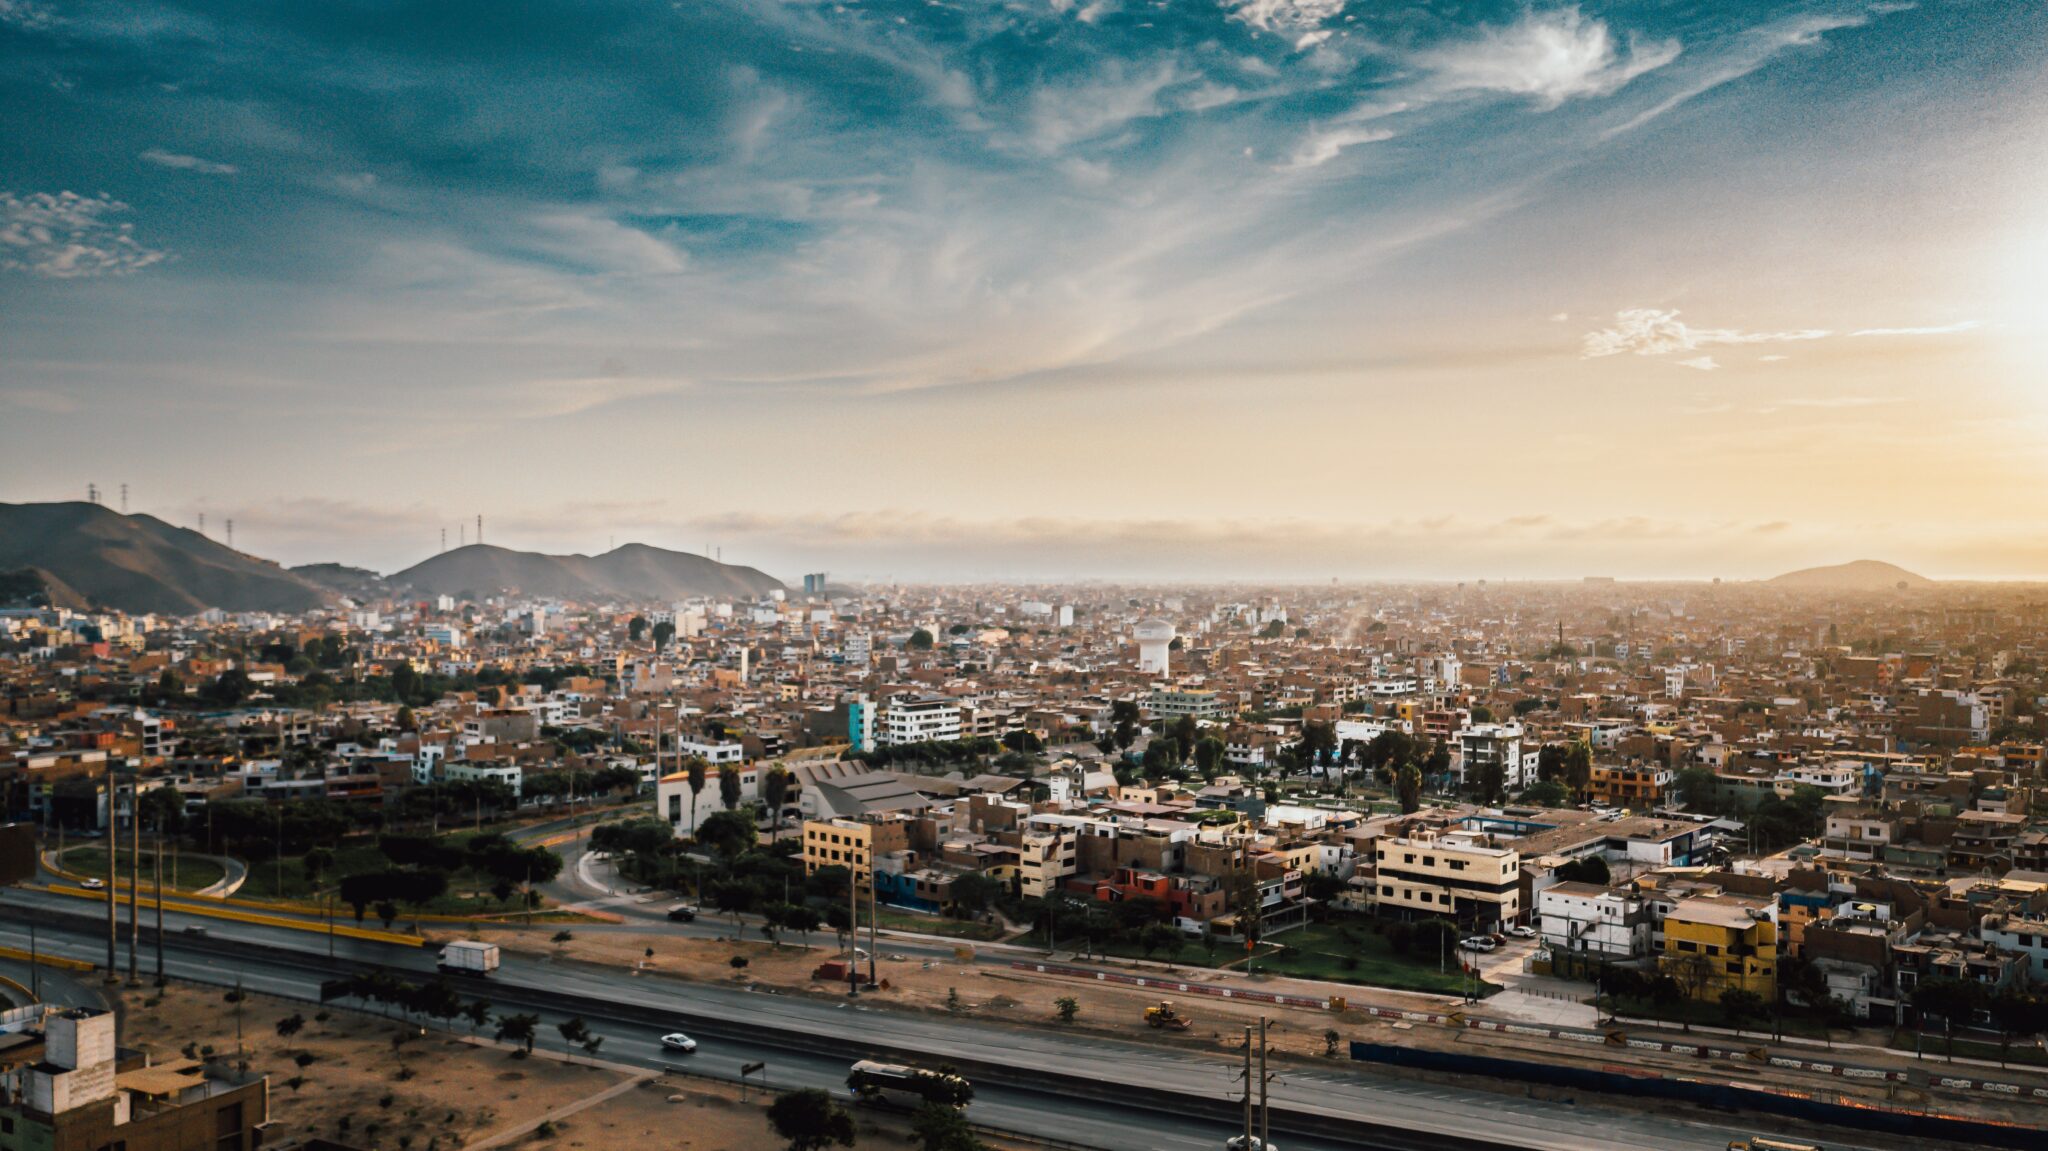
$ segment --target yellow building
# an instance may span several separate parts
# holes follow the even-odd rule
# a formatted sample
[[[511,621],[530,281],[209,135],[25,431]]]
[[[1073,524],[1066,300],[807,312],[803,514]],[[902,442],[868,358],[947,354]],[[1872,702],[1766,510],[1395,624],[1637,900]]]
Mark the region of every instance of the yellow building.
[[[846,819],[835,819],[828,821],[805,821],[801,857],[807,875],[825,866],[844,866],[852,872],[860,890],[866,891],[875,857],[908,849],[908,822],[901,820],[887,820],[875,822]]]
[[[1411,838],[1381,838],[1374,843],[1377,904],[1383,914],[1412,918],[1444,917],[1472,927],[1517,922],[1520,916],[1520,856],[1515,850],[1488,846],[1475,837],[1459,836],[1434,837],[1426,834]]]
[[[1731,895],[1686,897],[1675,904],[1662,921],[1663,943],[1659,958],[1659,973],[1673,978],[1689,998],[1717,1001],[1730,989],[1755,993],[1767,1003],[1775,1001],[1779,927],[1772,917],[1775,905],[1772,901]]]

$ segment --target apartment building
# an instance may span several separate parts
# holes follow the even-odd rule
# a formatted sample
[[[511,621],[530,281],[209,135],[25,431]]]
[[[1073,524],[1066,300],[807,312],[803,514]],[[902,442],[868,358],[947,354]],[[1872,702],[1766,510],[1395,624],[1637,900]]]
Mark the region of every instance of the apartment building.
[[[909,850],[909,820],[899,818],[884,818],[861,820],[835,818],[828,821],[806,821],[804,825],[801,858],[807,874],[815,873],[822,866],[840,866],[848,868],[854,875],[857,889],[864,893],[869,889],[870,874],[879,856]]]
[[[152,1065],[147,1057],[118,1050],[113,1013],[75,1008],[43,1016],[41,1043],[17,1044],[12,1052],[0,1052],[0,1149],[19,1151],[256,1151],[268,1119],[268,1082],[262,1076],[230,1075],[187,1058]],[[28,1059],[38,1048],[40,1059]]]
[[[1440,916],[1474,926],[1513,922],[1521,916],[1520,854],[1513,849],[1488,846],[1473,837],[1423,835],[1412,838],[1382,838],[1373,844],[1378,906],[1382,912],[1408,918]]]
[[[1458,770],[1460,784],[1469,782],[1491,767],[1498,766],[1506,789],[1511,792],[1521,791],[1534,781],[1524,778],[1524,759],[1521,748],[1524,731],[1520,724],[1481,723],[1469,726],[1455,732],[1459,752]]]
[[[1199,719],[1219,719],[1226,715],[1228,710],[1216,692],[1209,690],[1166,688],[1157,688],[1148,695],[1145,705],[1153,715],[1167,719],[1189,716]]]
[[[1595,884],[1562,881],[1543,889],[1538,896],[1538,911],[1542,944],[1554,954],[1582,954],[1595,961],[1624,962],[1648,956],[1651,942],[1650,919],[1640,898],[1629,892],[1609,889]]]
[[[958,740],[961,736],[961,709],[955,701],[943,696],[916,697],[891,700],[883,713],[880,743],[887,746]]]
[[[1676,777],[1676,772],[1668,767],[1656,764],[1613,765],[1595,763],[1590,772],[1588,792],[1594,801],[1633,810],[1647,810],[1662,804]]]
[[[1659,972],[1672,977],[1689,998],[1717,1001],[1731,989],[1752,992],[1767,1002],[1775,1001],[1778,940],[1775,900],[1723,894],[1682,898],[1663,917]]]

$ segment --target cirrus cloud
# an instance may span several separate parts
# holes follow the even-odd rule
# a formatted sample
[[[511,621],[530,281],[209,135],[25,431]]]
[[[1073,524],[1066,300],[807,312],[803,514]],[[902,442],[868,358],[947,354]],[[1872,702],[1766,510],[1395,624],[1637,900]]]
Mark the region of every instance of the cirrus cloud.
[[[1709,346],[1804,341],[1822,339],[1833,333],[1824,329],[1804,329],[1769,332],[1753,332],[1722,328],[1694,328],[1679,319],[1679,311],[1637,308],[1618,312],[1613,326],[1585,334],[1582,341],[1581,358],[1599,358],[1626,353],[1649,356],[1692,351]],[[1693,367],[1703,367],[1697,363],[1687,363]]]
[[[1435,82],[1446,90],[1490,92],[1527,97],[1546,107],[1556,107],[1571,99],[1610,95],[1640,76],[1668,64],[1679,56],[1682,46],[1674,39],[1647,41],[1618,39],[1603,20],[1586,17],[1576,6],[1542,12],[1531,9],[1512,25],[1482,27],[1476,36],[1423,54],[1418,61],[1435,74]]]
[[[132,224],[111,218],[128,210],[128,205],[103,194],[89,197],[65,191],[22,195],[0,191],[0,268],[57,279],[128,274],[162,261],[166,253],[143,245],[134,237]]]

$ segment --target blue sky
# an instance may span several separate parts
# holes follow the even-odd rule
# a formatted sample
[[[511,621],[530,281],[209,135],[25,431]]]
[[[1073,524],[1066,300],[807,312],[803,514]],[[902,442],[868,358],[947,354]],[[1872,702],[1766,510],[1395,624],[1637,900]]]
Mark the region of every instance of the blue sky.
[[[2037,3],[1399,4],[1338,0],[772,3],[0,3],[0,499],[57,499],[128,481],[138,507],[184,523],[237,517],[239,545],[267,555],[402,567],[481,511],[503,544],[589,552],[623,539],[702,547],[777,569],[907,576],[1739,575],[1870,553],[1954,575],[2048,574],[2025,489],[2038,479],[2048,251],[2048,17]]]

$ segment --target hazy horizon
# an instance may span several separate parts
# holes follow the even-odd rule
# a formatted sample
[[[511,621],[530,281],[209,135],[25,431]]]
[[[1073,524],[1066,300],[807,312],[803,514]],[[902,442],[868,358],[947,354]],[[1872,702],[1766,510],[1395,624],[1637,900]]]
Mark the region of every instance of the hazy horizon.
[[[483,514],[487,541],[524,550],[596,553],[630,539],[762,568],[909,580],[1748,579],[1871,557],[1938,579],[2048,577],[2048,453],[2048,7],[1963,1],[1367,5],[1357,0],[991,0],[987,3],[419,4],[254,7],[208,2],[0,0],[0,389],[0,500],[78,500],[89,484],[180,527],[235,519],[237,547],[270,559],[403,569]]]

